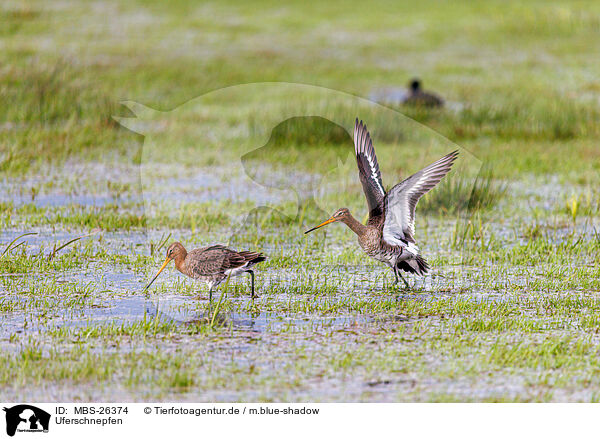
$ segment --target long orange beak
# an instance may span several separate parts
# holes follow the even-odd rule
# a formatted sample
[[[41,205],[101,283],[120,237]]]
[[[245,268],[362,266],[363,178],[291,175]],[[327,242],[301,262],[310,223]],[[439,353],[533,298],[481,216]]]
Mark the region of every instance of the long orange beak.
[[[338,220],[333,217],[331,217],[331,218],[327,220],[319,225],[308,230],[309,231],[304,232],[304,234],[308,234],[308,233],[313,231],[317,229]]]
[[[150,282],[144,289],[143,291],[144,291],[150,287],[151,285],[157,278],[160,274],[165,268],[171,260],[171,258],[167,257],[163,264],[156,275],[154,277]]]

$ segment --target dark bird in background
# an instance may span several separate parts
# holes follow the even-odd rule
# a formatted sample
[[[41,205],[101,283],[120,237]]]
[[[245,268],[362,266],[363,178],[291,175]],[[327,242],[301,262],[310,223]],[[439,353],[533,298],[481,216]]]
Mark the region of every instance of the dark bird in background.
[[[408,87],[388,87],[377,89],[370,93],[369,98],[374,101],[384,105],[397,106],[405,105],[417,107],[438,108],[444,106],[445,103],[442,97],[432,92],[423,90],[421,80],[417,78],[410,80]]]
[[[358,242],[367,255],[390,266],[394,272],[397,284],[401,278],[407,288],[409,285],[401,275],[400,270],[423,276],[429,270],[429,266],[422,256],[414,238],[415,226],[415,210],[419,199],[441,181],[449,171],[458,155],[458,151],[452,152],[397,184],[386,193],[384,188],[376,155],[367,127],[356,119],[354,133],[355,151],[360,179],[369,209],[369,218],[365,226],[354,218],[347,208],[341,208],[323,223],[305,232],[305,234],[331,223],[341,221],[358,235]]]
[[[171,260],[174,260],[177,270],[191,278],[201,280],[207,283],[209,287],[209,301],[212,301],[212,290],[230,276],[235,276],[245,273],[249,273],[251,278],[251,298],[255,299],[254,278],[253,266],[267,259],[262,253],[249,251],[236,251],[220,245],[215,245],[187,252],[182,243],[174,242],[167,248],[166,259],[156,275],[143,290],[147,290],[165,268]]]

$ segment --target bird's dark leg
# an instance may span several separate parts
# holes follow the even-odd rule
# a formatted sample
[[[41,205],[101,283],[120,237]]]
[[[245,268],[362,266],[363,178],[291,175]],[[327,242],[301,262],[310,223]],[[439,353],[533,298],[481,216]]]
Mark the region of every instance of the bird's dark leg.
[[[409,284],[399,272],[399,276],[400,278],[404,283],[406,288],[409,289],[410,289],[410,285]]]
[[[213,286],[211,285],[209,289],[209,304],[213,303],[212,302],[212,296]]]
[[[397,285],[400,279],[404,282],[406,288],[409,289],[410,287],[408,283],[401,274],[397,266],[394,266],[394,273],[396,277],[396,283]]]
[[[251,297],[252,299],[256,298],[255,294],[254,281],[254,274],[253,270],[248,270],[247,272],[250,274],[251,278]]]

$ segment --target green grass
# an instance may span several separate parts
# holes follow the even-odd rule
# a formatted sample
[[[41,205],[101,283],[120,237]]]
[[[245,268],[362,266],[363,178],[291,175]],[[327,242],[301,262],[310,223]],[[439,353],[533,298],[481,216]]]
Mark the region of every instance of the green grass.
[[[596,51],[598,10],[591,2],[584,5],[540,2],[521,3],[491,2],[480,5],[442,5],[426,3],[414,10],[407,4],[396,4],[394,13],[384,13],[386,7],[374,5],[366,11],[333,3],[322,10],[291,3],[284,11],[266,3],[251,9],[235,2],[205,5],[205,9],[183,5],[165,8],[153,3],[122,5],[116,11],[107,7],[117,20],[140,20],[135,27],[121,27],[123,34],[117,38],[107,26],[96,26],[93,37],[90,30],[96,14],[86,2],[52,10],[43,3],[22,4],[15,2],[2,8],[14,27],[2,36],[9,48],[2,56],[3,65],[11,66],[3,71],[3,119],[15,126],[3,132],[3,170],[20,173],[39,160],[63,160],[77,153],[97,160],[108,148],[127,160],[134,159],[139,151],[139,137],[118,127],[110,115],[128,113],[117,106],[122,99],[134,99],[162,110],[171,109],[200,94],[226,86],[256,81],[293,81],[329,87],[365,96],[379,84],[403,84],[417,72],[429,87],[442,91],[449,100],[465,103],[465,111],[405,112],[473,151],[482,159],[492,161],[502,175],[512,175],[524,166],[532,173],[547,166],[564,173],[577,169],[583,158],[598,158],[589,141],[598,139],[598,105],[586,97],[598,90],[590,60]],[[38,49],[30,41],[46,36],[58,48],[65,41],[74,41],[69,55]],[[569,157],[562,167],[555,166],[547,148],[558,148],[566,141],[571,142]],[[178,35],[188,32],[194,37],[177,52],[170,50]],[[81,25],[68,31],[55,27],[61,16]],[[528,144],[518,149],[526,154],[508,154],[496,145],[509,143],[513,151],[517,144]],[[339,142],[340,134],[322,138],[323,143]],[[466,64],[462,53],[481,54]],[[348,63],[347,58],[362,56],[362,63]],[[592,170],[595,162],[587,159],[583,170]],[[345,37],[346,44],[338,46],[335,39]],[[211,45],[204,45],[205,38],[211,38]],[[226,17],[236,17],[234,26]]]
[[[9,2],[1,5],[0,107],[0,252],[23,233],[0,258],[1,396],[7,400],[39,400],[58,393],[76,400],[286,401],[531,402],[600,400],[599,363],[600,297],[599,178],[600,164],[600,67],[596,61],[600,39],[600,6],[593,2],[408,2],[280,4],[264,0],[250,4],[233,1],[203,3],[142,1],[110,2]],[[363,255],[352,232],[339,223],[306,236],[302,233],[344,205],[362,220],[367,213],[354,159],[350,129],[356,116],[370,127],[386,188],[459,146],[463,164],[418,204],[416,238],[433,271],[423,281],[410,276],[411,290],[397,289],[389,269]],[[207,286],[176,274],[172,263],[145,296],[140,290],[164,260],[165,244],[179,239],[189,249],[219,242],[240,249],[263,250],[269,258],[256,267],[257,300],[249,300],[249,276],[236,277],[215,292],[216,302],[209,307]],[[370,107],[352,100],[383,86],[404,86],[413,75],[449,100],[446,108],[437,110]],[[316,85],[335,91],[249,86],[220,91],[224,87],[271,81]],[[98,230],[98,234],[76,241],[50,257],[54,249],[76,237]],[[115,314],[122,303],[129,303],[131,316]],[[88,205],[80,196],[103,202]]]
[[[473,180],[460,176],[451,176],[443,180],[435,190],[426,195],[419,204],[419,210],[425,212],[450,213],[471,213],[481,210],[490,208],[496,205],[505,195],[507,189],[505,183],[494,180],[493,169],[488,166],[481,170],[480,174]]]
[[[105,205],[100,207],[81,205],[75,205],[55,207],[40,207],[32,203],[15,206],[11,203],[4,203],[0,208],[3,214],[2,227],[13,227],[25,224],[30,227],[49,225],[55,226],[60,225],[86,229],[100,229],[109,231],[120,230],[140,229],[146,227],[146,219],[139,213],[127,211],[140,209],[137,204],[126,205],[120,204]]]

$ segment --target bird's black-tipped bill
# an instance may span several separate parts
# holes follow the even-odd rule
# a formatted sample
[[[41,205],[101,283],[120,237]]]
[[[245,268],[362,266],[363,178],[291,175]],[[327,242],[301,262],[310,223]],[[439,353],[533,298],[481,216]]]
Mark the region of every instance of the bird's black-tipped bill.
[[[165,261],[157,273],[154,277],[143,290],[144,291],[148,289],[157,278],[160,274],[165,268],[171,260],[171,259],[167,257]]]
[[[333,218],[331,218],[317,226],[314,227],[304,232],[304,234],[307,234],[313,231],[326,225],[336,221],[336,219],[332,217]]]

